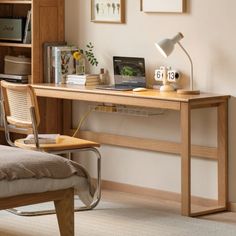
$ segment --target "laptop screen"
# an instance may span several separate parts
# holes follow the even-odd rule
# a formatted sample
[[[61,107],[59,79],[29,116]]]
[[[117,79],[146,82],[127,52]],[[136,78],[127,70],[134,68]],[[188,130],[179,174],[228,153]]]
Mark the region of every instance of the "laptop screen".
[[[128,57],[121,57],[115,56],[113,57],[114,75],[115,85],[129,86],[136,87],[145,87],[146,85],[145,72],[145,62],[144,58]]]

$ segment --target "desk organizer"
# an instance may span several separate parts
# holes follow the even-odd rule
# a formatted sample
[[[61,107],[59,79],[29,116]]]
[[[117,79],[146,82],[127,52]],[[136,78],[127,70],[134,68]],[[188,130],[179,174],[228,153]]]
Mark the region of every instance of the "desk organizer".
[[[151,116],[160,115],[164,114],[164,109],[160,109],[146,108],[135,106],[116,105],[111,104],[107,105],[108,104],[91,104],[90,107],[91,110],[97,112],[116,113],[127,115],[138,116],[144,116],[146,117]]]

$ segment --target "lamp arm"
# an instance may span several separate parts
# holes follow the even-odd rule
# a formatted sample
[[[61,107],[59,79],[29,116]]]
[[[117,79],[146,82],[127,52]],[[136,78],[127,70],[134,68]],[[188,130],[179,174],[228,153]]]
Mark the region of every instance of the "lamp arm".
[[[187,56],[190,62],[191,71],[190,76],[190,89],[193,90],[193,63],[191,58],[189,54],[186,50],[179,41],[178,43],[177,41],[177,43],[185,53]]]

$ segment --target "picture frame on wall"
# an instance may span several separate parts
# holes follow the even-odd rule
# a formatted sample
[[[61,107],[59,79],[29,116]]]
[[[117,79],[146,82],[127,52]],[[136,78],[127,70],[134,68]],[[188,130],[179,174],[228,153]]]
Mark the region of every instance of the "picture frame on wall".
[[[187,0],[140,0],[141,11],[146,12],[150,12],[150,13],[154,12],[169,13],[181,13],[185,11],[185,1]]]
[[[91,0],[91,21],[97,23],[125,23],[125,0]]]

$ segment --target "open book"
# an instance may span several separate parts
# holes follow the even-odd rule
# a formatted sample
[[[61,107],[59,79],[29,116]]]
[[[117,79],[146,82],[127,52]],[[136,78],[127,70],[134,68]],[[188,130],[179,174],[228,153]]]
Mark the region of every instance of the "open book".
[[[39,144],[53,144],[57,143],[57,141],[60,135],[58,134],[39,134],[38,136],[39,142]],[[24,143],[27,144],[35,144],[35,141],[34,136],[35,135],[31,134],[29,135],[24,139]]]

